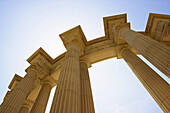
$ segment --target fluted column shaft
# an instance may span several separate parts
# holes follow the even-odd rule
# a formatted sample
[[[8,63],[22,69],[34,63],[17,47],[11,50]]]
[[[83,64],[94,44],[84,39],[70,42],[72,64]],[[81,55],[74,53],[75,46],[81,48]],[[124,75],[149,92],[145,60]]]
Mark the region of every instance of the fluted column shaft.
[[[56,89],[55,94],[52,105],[50,113],[81,113],[80,108],[81,108],[80,97],[80,75],[79,58],[79,50],[77,46],[73,44],[70,44],[68,47],[68,49],[63,63],[58,82]]]
[[[26,75],[20,82],[13,90],[7,99],[2,104],[0,107],[0,113],[18,113],[21,107],[29,93],[31,89],[33,84],[37,77],[37,72],[35,70],[29,69]]]
[[[161,43],[146,36],[142,34],[136,32],[126,27],[122,27],[120,30],[120,36],[131,46],[136,50],[143,56],[148,60],[162,72],[169,77],[170,77],[170,47],[167,46],[162,44]]]
[[[86,63],[84,62],[80,62],[80,81],[81,97],[81,113],[95,113],[94,107],[92,94],[90,81],[89,76],[88,67]]]
[[[121,54],[123,58],[127,63],[140,81],[147,90],[158,104],[164,112],[169,113],[170,111],[170,87],[168,83],[164,80],[153,70],[144,62],[137,56],[131,51],[130,50],[125,48],[125,49],[122,50]]]
[[[38,95],[32,108],[30,113],[45,113],[45,111],[48,101],[52,87],[51,83],[49,82],[51,81],[48,81],[44,82]]]

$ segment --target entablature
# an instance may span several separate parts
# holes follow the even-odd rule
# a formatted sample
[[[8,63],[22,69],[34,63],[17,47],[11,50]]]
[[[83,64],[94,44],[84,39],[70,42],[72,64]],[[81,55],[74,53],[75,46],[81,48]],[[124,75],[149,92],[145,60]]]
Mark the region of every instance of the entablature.
[[[149,16],[145,31],[145,32],[147,35],[155,40],[159,41],[160,42],[170,42],[170,15],[158,14],[150,13]]]
[[[112,41],[107,39],[108,40],[99,41],[101,42],[94,43],[90,45],[85,48],[85,55],[92,54],[95,52],[108,48],[116,46],[115,45]]]
[[[8,87],[8,88],[12,90],[23,78],[20,76],[16,74],[15,74],[13,78]]]
[[[79,47],[79,52],[80,56],[83,55],[84,55],[84,50],[87,44],[87,41],[85,36],[80,26],[80,25],[78,26],[73,28],[59,35],[61,37],[61,41],[62,40],[64,45],[67,50],[69,48],[67,47],[71,44],[73,44],[77,45],[78,49]]]
[[[109,39],[114,43],[116,43],[116,32],[117,32],[116,28],[117,26],[122,24],[127,23],[127,14],[119,14],[121,15],[117,15],[106,17],[103,18],[104,26],[105,33],[105,37]]]
[[[61,38],[65,47],[68,48],[68,45],[71,43],[77,44],[79,48],[80,52],[80,61],[83,61],[87,63],[89,68],[90,67],[92,63],[93,64],[97,62],[116,57],[121,58],[120,52],[122,48],[127,46],[130,50],[131,49],[134,53],[139,54],[138,52],[128,45],[127,44],[121,37],[117,36],[118,28],[122,25],[127,24],[130,28],[130,24],[128,25],[127,20],[127,16],[126,14],[122,14],[120,15],[112,16],[103,18],[104,24],[105,36],[101,37],[88,41],[87,41],[85,36],[80,26],[78,26],[61,34],[60,35]],[[64,60],[66,53],[66,52],[58,56],[54,59],[49,56],[42,48],[39,48],[34,54],[30,56],[27,60],[31,65],[38,64],[41,68],[47,72],[46,76],[42,76],[40,77],[34,82],[32,90],[28,96],[27,99],[28,99],[33,102],[36,98],[40,89],[41,89],[41,83],[46,81],[50,81],[52,83],[51,86],[54,87],[57,83],[61,69],[61,65]],[[153,14],[151,13],[149,17],[147,26],[145,32],[137,32],[139,33],[150,36],[150,37],[163,43],[170,46],[170,15],[165,15]],[[15,75],[10,84],[9,87],[11,90],[19,83],[22,78],[21,76]],[[8,95],[11,93],[9,92],[6,94]]]
[[[50,68],[53,62],[53,58],[49,55],[40,47],[37,51],[30,56],[27,60],[30,64],[32,64],[39,58],[43,60]]]
[[[42,75],[38,77],[41,79],[42,79],[48,75],[50,74],[52,67],[53,63],[53,59],[41,48],[39,48],[34,54],[30,56],[27,60],[31,65],[35,65],[36,64],[40,69],[41,67],[41,71],[42,70],[47,74],[40,74]]]

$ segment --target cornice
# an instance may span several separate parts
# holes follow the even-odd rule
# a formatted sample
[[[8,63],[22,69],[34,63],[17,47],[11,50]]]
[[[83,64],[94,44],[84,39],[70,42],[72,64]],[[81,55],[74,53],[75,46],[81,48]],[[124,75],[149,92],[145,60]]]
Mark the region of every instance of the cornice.
[[[161,14],[151,13],[150,12],[147,23],[145,30],[146,35],[147,34],[151,32],[151,29],[155,18],[165,19],[169,19],[170,21],[170,15]]]
[[[3,101],[5,101],[11,93],[13,91],[7,91],[7,92],[4,97]]]
[[[63,43],[66,48],[67,49],[69,45],[74,43],[75,44],[79,47],[80,56],[81,55],[85,54],[84,53],[84,49],[87,45],[87,41],[85,36],[80,26],[81,25],[77,26],[59,35],[60,36],[62,41],[63,41]]]
[[[168,41],[166,42],[170,41],[170,34],[168,34],[168,29],[170,29],[170,15],[158,14],[150,13],[148,19],[148,20],[145,31],[146,35],[153,39],[158,41],[160,42],[165,41],[163,42]]]
[[[122,24],[127,23],[127,14],[119,14],[121,15],[117,15],[106,17],[103,18],[104,26],[105,33],[105,37],[113,41],[114,43],[115,41],[115,36],[116,38],[114,30],[116,26]]]
[[[87,46],[100,42],[105,40],[109,40],[104,36],[102,37],[96,38],[87,42]]]
[[[51,67],[51,66],[53,62],[53,58],[49,55],[40,47],[37,51],[30,56],[27,60],[30,64],[33,64],[36,60],[36,59],[41,57],[42,61],[44,58],[46,61],[46,63],[49,64],[47,65]],[[42,59],[42,58],[43,58],[43,59]]]
[[[8,87],[9,89],[13,89],[15,87],[15,85],[17,85],[17,83],[19,83],[23,78],[22,77],[16,74],[14,76]],[[18,82],[16,83],[16,82]]]
[[[60,61],[65,57],[66,53],[67,52],[65,52],[61,54],[54,59],[53,64],[54,65],[58,62]]]

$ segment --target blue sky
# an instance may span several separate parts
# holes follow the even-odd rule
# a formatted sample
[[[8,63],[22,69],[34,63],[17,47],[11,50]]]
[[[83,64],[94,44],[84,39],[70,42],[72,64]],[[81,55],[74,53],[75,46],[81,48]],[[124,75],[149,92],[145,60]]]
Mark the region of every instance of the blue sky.
[[[131,29],[138,31],[144,31],[147,21],[149,13],[170,14],[169,0],[127,0],[80,0],[82,1],[74,0],[40,0],[12,0],[0,0],[0,53],[1,51],[0,60],[1,64],[0,65],[0,102],[2,102],[4,96],[8,90],[8,86],[15,73],[16,73],[22,76],[26,75],[24,70],[30,65],[25,60],[36,51],[41,46],[48,54],[54,58],[66,51],[58,35],[80,24],[88,41],[105,35],[104,34],[103,17],[127,13],[128,22],[131,22]],[[89,70],[96,113],[163,113],[159,107],[135,76],[123,59],[119,59],[113,58],[108,60],[93,64]],[[49,103],[46,112],[47,113],[49,112],[51,102],[54,91],[54,88],[51,94]],[[169,82],[170,82],[162,73],[157,70],[156,71]],[[145,59],[140,56],[144,61]],[[154,66],[151,67],[155,69]]]

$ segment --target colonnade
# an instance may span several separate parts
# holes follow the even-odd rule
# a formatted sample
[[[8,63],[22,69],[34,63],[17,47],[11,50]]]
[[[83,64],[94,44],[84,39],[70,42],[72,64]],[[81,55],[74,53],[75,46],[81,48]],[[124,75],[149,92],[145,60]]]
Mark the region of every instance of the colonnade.
[[[62,67],[57,85],[54,97],[51,108],[50,113],[94,113],[94,107],[91,88],[88,70],[88,61],[79,58],[79,48],[76,44],[72,43],[74,44],[69,44],[67,52],[65,56],[64,61],[62,64]],[[27,96],[29,91],[31,91],[32,86],[34,81],[35,81],[38,76],[38,71],[34,68],[31,73],[28,71],[26,76],[23,79],[16,87],[14,90],[6,100],[0,107],[0,113],[44,113],[45,111],[52,86],[50,82],[51,81],[43,81],[41,89],[33,105],[31,111],[30,108],[31,107],[28,103],[24,103],[25,99]],[[13,94],[18,87],[22,87],[24,89],[21,89],[21,93],[17,91],[17,94]],[[28,82],[27,82],[28,77],[33,79]],[[22,90],[27,90],[27,92],[26,93]],[[32,73],[35,71],[37,73]],[[26,85],[29,84],[29,86]]]
[[[21,107],[29,93],[30,92],[34,82],[38,76],[38,72],[33,66],[29,69],[28,69],[27,73],[23,79],[13,90],[8,98],[1,104],[0,109],[0,113],[18,113]]]
[[[81,59],[79,56],[79,45],[73,42],[70,42],[67,47],[67,51],[64,60],[61,65],[61,70],[56,89],[51,108],[50,113],[95,113],[90,82],[88,70],[89,65],[87,60]],[[29,104],[24,102],[29,93],[30,92],[34,82],[38,77],[41,72],[37,66],[38,65],[34,65],[29,68],[25,77],[21,81],[13,90],[8,98],[1,104],[0,109],[0,113],[44,113],[47,105],[48,99],[53,86],[49,80],[43,81],[41,89],[36,99],[31,108]],[[168,83],[164,80],[153,70],[134,53],[129,49],[129,46],[123,46],[119,51],[120,54],[135,74],[139,80],[154,99],[158,104],[164,112],[169,113],[170,111],[170,87]],[[147,59],[161,71],[169,77],[170,73],[170,48],[142,34],[136,32],[128,28],[127,25],[122,25],[117,31],[122,39],[129,45],[132,47],[143,56]]]
[[[148,37],[140,33],[138,33],[128,28],[127,24],[120,26],[120,36],[132,47],[137,51],[150,62],[155,66],[168,77],[170,78],[170,49],[169,47],[164,45],[159,42]]]

